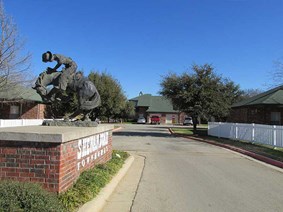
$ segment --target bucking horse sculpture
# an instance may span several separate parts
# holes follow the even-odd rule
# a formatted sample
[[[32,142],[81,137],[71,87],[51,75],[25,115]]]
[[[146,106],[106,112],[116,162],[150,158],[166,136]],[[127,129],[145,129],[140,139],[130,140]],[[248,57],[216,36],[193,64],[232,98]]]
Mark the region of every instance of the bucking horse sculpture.
[[[70,58],[57,54],[53,54],[49,51],[48,51],[42,55],[42,62],[51,62],[56,61],[57,65],[53,68],[48,67],[47,69],[40,74],[35,83],[35,86],[33,87],[42,98],[45,103],[53,103],[56,101],[68,102],[70,98],[62,93],[76,93],[78,100],[78,109],[69,116],[65,119],[76,121],[77,120],[89,120],[89,114],[92,110],[100,105],[100,96],[95,86],[88,78],[84,77],[82,72],[76,72],[77,66],[75,62]],[[61,71],[56,71],[62,64],[65,66]],[[50,90],[49,88],[53,88]]]

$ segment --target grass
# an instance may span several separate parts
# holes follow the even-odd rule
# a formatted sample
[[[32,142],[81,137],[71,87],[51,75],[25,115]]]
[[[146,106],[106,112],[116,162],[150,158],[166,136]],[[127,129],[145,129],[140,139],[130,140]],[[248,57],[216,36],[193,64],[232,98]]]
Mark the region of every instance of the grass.
[[[175,127],[170,129],[172,130],[172,131],[177,134],[184,135],[194,135],[193,130],[193,128],[191,127]],[[195,133],[199,136],[207,136],[207,128],[205,127],[197,127],[197,133]]]
[[[283,163],[283,148],[275,148],[272,146],[258,144],[239,140],[234,140],[222,138],[212,137],[214,136],[208,136],[206,127],[199,127],[197,128],[197,132],[195,135],[193,132],[193,128],[189,127],[190,128],[171,128],[172,131],[178,135],[192,136],[196,136],[203,139],[208,140],[219,143],[229,145],[249,151],[275,160],[282,161]]]
[[[272,146],[265,145],[248,142],[239,140],[233,140],[229,139],[219,138],[212,137],[214,142],[215,141],[221,143],[230,145],[247,150],[269,158],[283,162],[283,149],[281,148],[275,148]],[[208,138],[212,141],[211,137]]]
[[[191,129],[185,128],[172,128],[173,132],[178,134],[187,135],[193,135],[193,131]]]
[[[79,207],[97,196],[100,191],[112,178],[120,169],[123,165],[125,161],[128,157],[128,153],[120,151],[116,151],[114,150],[112,154],[112,159],[104,164],[98,165],[93,168],[86,171],[81,174],[79,178],[73,186],[64,193],[59,196],[59,201],[63,204],[67,211],[76,211]]]
[[[200,128],[208,128],[208,124],[201,124],[197,126]]]

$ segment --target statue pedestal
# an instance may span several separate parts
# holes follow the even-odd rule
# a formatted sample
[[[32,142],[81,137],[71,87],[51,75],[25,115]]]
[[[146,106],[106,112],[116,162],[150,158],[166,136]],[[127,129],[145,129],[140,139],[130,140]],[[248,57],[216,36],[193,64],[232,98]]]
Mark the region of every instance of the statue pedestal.
[[[112,151],[112,135],[113,125],[100,125],[96,127],[69,127],[47,126],[30,126],[22,127],[0,128],[0,180],[7,179],[12,180],[37,182],[43,185],[44,188],[50,191],[60,193],[66,190],[72,185],[83,171],[93,167],[97,164],[104,163],[111,159]]]

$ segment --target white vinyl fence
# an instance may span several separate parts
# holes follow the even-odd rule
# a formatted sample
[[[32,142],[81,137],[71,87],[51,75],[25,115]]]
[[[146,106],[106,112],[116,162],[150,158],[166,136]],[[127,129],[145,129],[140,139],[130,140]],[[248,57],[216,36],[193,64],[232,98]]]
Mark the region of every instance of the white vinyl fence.
[[[41,125],[42,125],[42,124],[44,120],[45,119],[0,119],[0,125],[1,129],[3,127],[9,127],[24,126]]]
[[[283,126],[268,125],[252,124],[228,123],[214,122],[209,122],[208,125],[208,135],[219,137],[227,138],[237,140],[242,140],[257,143],[265,144],[279,147],[283,147]]]

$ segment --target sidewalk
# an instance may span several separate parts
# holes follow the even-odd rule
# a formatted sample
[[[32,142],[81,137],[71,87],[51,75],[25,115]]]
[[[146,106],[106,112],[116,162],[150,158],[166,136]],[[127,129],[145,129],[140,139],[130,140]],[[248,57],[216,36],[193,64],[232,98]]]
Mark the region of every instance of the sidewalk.
[[[141,178],[144,166],[145,158],[141,156],[137,155],[134,155],[135,159],[135,160],[131,167],[128,171],[124,178],[122,179],[116,189],[107,201],[104,208],[103,208],[102,212],[110,212],[117,211],[121,212],[125,211],[131,211],[131,208],[135,198],[139,183],[139,182]]]
[[[136,193],[136,192],[143,169],[144,165],[144,158],[137,155],[132,154],[126,161],[122,168],[106,187],[101,190],[97,197],[83,205],[77,212],[92,212],[105,211],[103,212],[112,211],[129,211]]]

